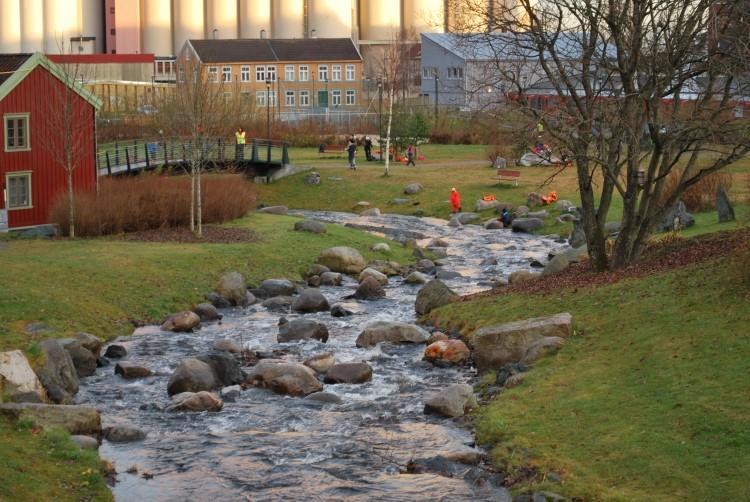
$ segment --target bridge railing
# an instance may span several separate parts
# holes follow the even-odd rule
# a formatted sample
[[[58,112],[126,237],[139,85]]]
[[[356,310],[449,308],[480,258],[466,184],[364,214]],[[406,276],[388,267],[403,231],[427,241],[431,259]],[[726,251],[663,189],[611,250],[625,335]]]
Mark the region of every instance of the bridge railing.
[[[192,141],[178,138],[162,138],[151,140],[135,140],[110,143],[101,147],[96,156],[97,168],[101,171],[105,169],[108,175],[141,170],[149,170],[161,166],[187,165],[194,157]],[[284,165],[289,164],[288,144],[281,142],[264,139],[250,139],[244,145],[222,138],[203,138],[198,146],[197,157],[208,163],[218,163],[223,165],[235,163],[239,168],[250,164]]]

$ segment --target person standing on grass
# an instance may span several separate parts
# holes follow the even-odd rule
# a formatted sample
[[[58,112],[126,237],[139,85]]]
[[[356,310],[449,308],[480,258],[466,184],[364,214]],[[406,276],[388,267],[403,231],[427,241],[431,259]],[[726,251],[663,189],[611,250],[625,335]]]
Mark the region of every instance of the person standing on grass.
[[[370,137],[366,136],[364,140],[364,149],[367,161],[371,161],[372,159],[372,141]]]
[[[407,162],[406,166],[408,167],[410,164],[415,167],[416,167],[415,160],[415,156],[416,152],[414,146],[410,144],[407,150]]]
[[[239,127],[235,133],[236,145],[236,160],[244,160],[244,146],[246,142],[246,134],[242,127]]]
[[[454,186],[451,190],[450,199],[451,211],[452,215],[461,211],[461,207],[460,194]]]
[[[356,170],[356,158],[355,158],[357,146],[354,137],[352,137],[349,142],[347,147],[349,167],[351,169]]]

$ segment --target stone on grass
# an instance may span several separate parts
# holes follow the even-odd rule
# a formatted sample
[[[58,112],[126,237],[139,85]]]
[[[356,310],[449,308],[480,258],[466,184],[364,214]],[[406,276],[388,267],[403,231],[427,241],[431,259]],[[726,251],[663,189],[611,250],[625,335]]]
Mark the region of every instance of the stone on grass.
[[[364,362],[352,362],[348,363],[340,363],[333,366],[326,372],[324,382],[330,384],[360,384],[368,382],[372,380],[373,371],[371,366]]]
[[[6,400],[10,402],[20,402],[43,403],[47,401],[47,395],[45,390],[24,354],[19,350],[0,353],[0,402]]]
[[[70,438],[72,442],[76,444],[79,448],[89,450],[98,450],[99,446],[99,442],[94,438],[90,436],[82,435],[71,435]]]
[[[468,347],[461,340],[444,340],[437,341],[427,346],[424,355],[424,359],[434,364],[445,364],[460,365],[466,363],[470,357],[470,352]]]
[[[414,343],[418,344],[425,343],[429,337],[429,333],[422,328],[416,325],[393,321],[377,321],[366,326],[357,338],[356,343],[356,347],[370,347],[382,342],[387,342],[396,344],[407,343]]]
[[[149,369],[135,363],[127,362],[120,362],[115,365],[114,373],[125,379],[135,379],[144,378],[152,375],[154,373]]]
[[[377,217],[381,216],[381,211],[377,208],[373,208],[365,210],[361,214],[362,216],[373,217]]]
[[[296,396],[303,396],[322,391],[323,386],[312,369],[302,364],[275,360],[262,360],[254,367],[247,380],[247,384],[268,389],[277,394]]]
[[[222,317],[215,306],[209,303],[201,303],[196,306],[193,310],[194,313],[199,316],[201,322],[207,322],[211,321],[220,320]]]
[[[549,217],[549,213],[545,210],[539,210],[541,211],[530,212],[527,214],[527,218],[530,218],[545,219]]]
[[[314,276],[322,276],[325,272],[330,272],[329,268],[319,264],[312,264],[308,269],[304,276],[306,278]]]
[[[353,295],[352,298],[363,300],[375,300],[385,298],[386,294],[381,283],[376,279],[370,276],[368,276],[362,281]]]
[[[530,210],[528,206],[524,205],[522,205],[515,209],[515,217],[520,218],[524,217],[528,214]]]
[[[311,368],[318,373],[323,374],[336,364],[335,355],[331,352],[326,352],[324,353],[318,354],[307,359],[304,362],[305,365]]]
[[[21,420],[28,420],[41,427],[48,428],[58,428],[63,429],[74,435],[89,435],[98,436],[101,432],[101,420],[99,412],[94,408],[85,406],[40,404],[36,403],[9,403],[0,405],[0,416],[16,421]]]
[[[204,411],[219,412],[223,407],[223,402],[215,395],[206,391],[201,391],[197,392],[184,392],[173,396],[171,405],[166,408],[166,411],[179,411],[200,412]]]
[[[511,273],[508,278],[508,284],[515,284],[531,280],[534,280],[541,276],[541,274],[535,272],[531,272],[526,270],[520,270]]]
[[[318,221],[310,220],[302,220],[296,222],[294,226],[295,231],[302,231],[317,234],[323,234],[327,232],[326,226],[322,223]]]
[[[551,336],[547,337],[544,337],[528,347],[521,361],[525,365],[530,365],[538,359],[542,357],[546,354],[554,354],[561,348],[565,342],[565,339],[557,336]]]
[[[661,224],[658,227],[660,231],[665,232],[687,228],[695,224],[695,218],[688,211],[683,201],[679,200],[678,201],[665,217]]]
[[[404,193],[408,195],[413,195],[418,193],[422,191],[423,190],[423,186],[419,183],[411,183],[404,188]]]
[[[316,340],[326,343],[329,337],[329,333],[327,328],[324,324],[314,320],[301,318],[288,321],[284,318],[280,319],[278,327],[279,331],[277,338],[277,343],[288,343],[297,341]]]
[[[386,243],[377,243],[370,248],[373,252],[389,253],[392,251],[391,250],[390,246]]]
[[[535,192],[530,192],[527,197],[527,206],[531,208],[544,205],[541,194]]]
[[[719,223],[721,223],[735,220],[735,212],[725,188],[723,185],[718,185],[716,197],[716,206],[718,214]]]
[[[472,387],[466,384],[453,384],[439,391],[428,396],[426,400],[424,409],[425,413],[430,413],[437,414],[451,418],[455,418],[463,416],[472,409],[478,406]]]
[[[190,332],[195,328],[200,326],[200,319],[197,314],[191,311],[185,311],[173,314],[168,317],[161,326],[160,329],[173,332]]]
[[[288,207],[279,205],[280,206],[270,206],[262,208],[259,211],[264,213],[278,215],[284,215],[288,214]]]
[[[307,288],[292,302],[292,310],[303,313],[326,312],[330,310],[330,304],[326,298],[318,288]]]
[[[423,273],[418,271],[413,271],[405,278],[404,282],[408,284],[425,284],[431,279],[427,275]]]
[[[554,208],[555,210],[565,212],[569,210],[570,208],[575,207],[573,203],[571,201],[567,200],[559,200],[555,203]]]
[[[366,278],[371,277],[379,283],[384,286],[384,285],[388,284],[388,277],[384,274],[374,269],[368,267],[363,270],[359,275],[359,282],[362,283]]]
[[[244,276],[237,272],[229,272],[221,277],[215,289],[216,293],[221,297],[227,300],[231,305],[238,306],[245,306],[247,301],[246,295],[247,287]],[[217,306],[215,302],[211,301]]]
[[[343,246],[339,246],[323,250],[318,259],[319,263],[328,267],[331,271],[349,274],[357,274],[365,268],[365,261],[361,254],[355,249]]]
[[[444,306],[457,300],[459,296],[440,280],[435,279],[426,284],[417,294],[415,305],[415,310],[418,315],[424,315],[430,312],[434,309]]]
[[[511,222],[511,227],[514,232],[530,233],[544,226],[543,220],[536,218],[516,218]]]
[[[267,298],[271,298],[281,296],[292,296],[296,290],[295,286],[289,279],[267,279],[262,282],[259,288],[265,292]]]
[[[95,373],[97,366],[97,358],[92,352],[83,347],[77,339],[60,339],[59,341],[70,355],[79,378],[89,377]]]
[[[542,275],[550,275],[558,273],[566,269],[571,264],[566,254],[562,253],[557,255],[550,260],[546,265],[543,270]]]

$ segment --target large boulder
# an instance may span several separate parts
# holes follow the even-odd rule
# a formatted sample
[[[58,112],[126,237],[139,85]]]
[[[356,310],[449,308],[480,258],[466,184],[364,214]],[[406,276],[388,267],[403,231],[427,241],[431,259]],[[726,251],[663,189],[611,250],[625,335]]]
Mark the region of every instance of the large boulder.
[[[352,297],[361,300],[375,300],[385,298],[386,295],[382,285],[378,280],[370,276],[365,278],[358,287]]]
[[[220,387],[212,368],[209,364],[196,358],[188,358],[181,361],[171,376],[168,382],[167,391],[170,396],[186,392],[210,391]]]
[[[87,349],[83,347],[77,339],[61,339],[60,342],[64,348],[70,355],[77,372],[79,379],[93,375],[96,371],[97,365],[97,357]]]
[[[664,232],[686,228],[693,226],[695,223],[695,218],[688,212],[684,202],[678,200],[674,207],[670,210],[661,223],[658,228],[660,231]]]
[[[46,428],[60,428],[66,430],[71,434],[80,435],[89,435],[98,436],[101,432],[101,418],[99,413],[96,409],[86,406],[54,405],[31,403],[10,403],[0,405],[0,416],[15,420],[29,420],[39,426]]]
[[[146,437],[148,433],[131,423],[118,418],[104,416],[102,427],[102,433],[105,439],[114,443],[125,443],[139,441]]]
[[[315,276],[322,276],[325,272],[330,272],[329,268],[319,264],[313,264],[307,270],[303,277],[306,279]]]
[[[544,226],[543,220],[536,218],[516,218],[511,222],[511,227],[514,232],[530,233]]]
[[[361,272],[359,276],[359,283],[363,282],[366,278],[371,277],[378,281],[381,285],[385,286],[388,282],[388,277],[384,274],[374,269],[368,267]]]
[[[225,299],[231,304],[237,306],[245,306],[247,302],[247,287],[244,276],[237,272],[230,272],[221,277],[215,289],[216,293],[221,297]]]
[[[198,356],[196,359],[208,365],[211,369],[213,373],[215,381],[221,387],[239,384],[244,381],[244,376],[241,371],[239,361],[230,353],[217,351]]]
[[[547,337],[553,337],[566,338],[572,335],[572,316],[568,313],[561,313],[552,316],[528,319],[494,326],[487,326],[476,331],[471,338],[471,344],[474,351],[474,358],[477,368],[481,372],[501,368],[508,363],[517,363],[523,360],[528,350],[537,342]]]
[[[296,290],[295,285],[290,280],[284,279],[267,279],[262,282],[259,288],[265,292],[267,298],[271,298],[281,296],[292,296]]]
[[[42,355],[42,366],[37,370],[37,374],[51,401],[58,404],[72,404],[74,395],[79,391],[79,378],[71,356],[56,339],[47,339],[40,344]]]
[[[388,342],[396,344],[405,343],[425,343],[429,338],[429,333],[422,328],[416,325],[392,321],[377,321],[366,326],[357,338],[356,343],[356,347],[370,347],[382,342]]]
[[[200,317],[192,311],[182,311],[168,316],[160,328],[165,331],[178,332],[190,332],[195,328],[200,326]]]
[[[304,365],[309,367],[318,373],[324,374],[336,364],[336,360],[334,354],[331,352],[327,352],[318,354],[309,358],[304,361]]]
[[[270,206],[262,208],[259,211],[264,213],[278,215],[284,215],[288,214],[289,209],[285,206],[280,205],[278,206]]]
[[[84,332],[80,332],[75,334],[74,338],[81,344],[81,346],[90,351],[96,358],[100,357],[101,353],[102,343],[100,339],[93,335]]]
[[[193,310],[194,313],[199,316],[201,322],[207,322],[212,321],[219,320],[223,317],[218,311],[216,307],[210,303],[201,303],[196,306]]]
[[[326,343],[329,337],[329,332],[325,324],[309,319],[295,319],[290,322],[283,318],[279,321],[279,331],[277,338],[277,343],[287,343],[296,341],[317,340]]]
[[[322,223],[318,221],[310,220],[300,220],[295,223],[294,227],[295,231],[300,231],[312,233],[317,234],[323,234],[327,232],[326,226]]]
[[[466,363],[469,359],[471,354],[469,348],[460,340],[441,340],[430,344],[425,350],[424,359],[434,364],[460,365]]]
[[[43,403],[47,401],[47,396],[44,388],[28,362],[24,354],[19,350],[0,353],[0,403],[6,400],[10,402],[18,402]]]
[[[566,212],[575,206],[571,201],[567,200],[558,200],[554,205],[554,209],[558,211]]]
[[[127,354],[127,350],[124,346],[117,344],[112,344],[107,347],[104,354],[104,357],[112,359],[117,359],[125,357]]]
[[[544,337],[533,344],[527,349],[521,362],[523,364],[527,366],[533,364],[538,359],[549,353],[556,353],[563,345],[565,343],[565,339],[555,336],[551,336],[549,337]]]
[[[275,360],[262,360],[254,367],[247,380],[250,385],[266,388],[278,394],[297,396],[303,396],[322,391],[323,386],[312,369],[302,364]]]
[[[453,418],[461,417],[474,408],[478,406],[472,387],[466,384],[453,384],[444,389],[429,395],[425,401],[425,405],[424,409],[425,413],[431,413]]]
[[[114,373],[125,379],[138,379],[147,377],[153,374],[151,370],[135,363],[127,362],[120,362],[115,365]]]
[[[319,289],[313,288],[307,288],[292,302],[292,310],[303,313],[322,312],[326,312],[330,310],[330,304],[326,298]]]
[[[190,392],[185,392],[172,396],[172,403],[166,409],[166,411],[185,411],[200,412],[204,411],[219,412],[223,407],[223,402],[215,395],[206,391],[201,391],[196,393]]]
[[[718,185],[716,197],[716,205],[719,222],[721,223],[735,220],[735,212],[725,188],[723,185]]]
[[[353,362],[349,363],[344,363],[336,364],[327,371],[324,381],[329,384],[358,384],[365,383],[372,380],[373,371],[371,366],[364,362]]]
[[[263,301],[261,305],[270,311],[285,312],[289,311],[293,302],[293,298],[290,296],[277,296]]]
[[[411,183],[404,188],[404,193],[408,195],[413,195],[418,193],[422,191],[423,190],[423,186],[419,183]]]
[[[319,263],[328,267],[331,271],[349,274],[357,274],[363,270],[366,264],[364,259],[360,253],[355,249],[348,247],[340,246],[327,249],[321,252],[318,261]]]
[[[417,315],[424,315],[435,309],[456,301],[460,297],[440,280],[435,279],[426,284],[418,293],[416,299],[415,307]]]
[[[479,221],[479,215],[475,213],[469,212],[464,213],[458,213],[455,218],[463,225],[465,225]]]
[[[239,344],[233,340],[229,339],[221,339],[216,341],[215,341],[212,347],[214,351],[223,352],[227,352],[233,354],[238,354],[241,352],[241,348]]]

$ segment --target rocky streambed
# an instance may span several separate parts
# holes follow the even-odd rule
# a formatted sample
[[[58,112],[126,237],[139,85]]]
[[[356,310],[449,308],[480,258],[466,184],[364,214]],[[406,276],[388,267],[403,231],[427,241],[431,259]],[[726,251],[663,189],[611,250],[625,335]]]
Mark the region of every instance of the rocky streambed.
[[[422,285],[393,275],[383,287],[386,296],[364,301],[349,298],[358,286],[356,278],[345,276],[339,285],[332,279],[319,290],[338,313],[353,314],[334,318],[329,310],[305,314],[295,313],[285,301],[258,303],[242,308],[222,309],[223,320],[205,323],[193,332],[168,332],[156,327],[138,328],[132,336],[114,342],[126,349],[118,375],[111,366],[98,369],[94,375],[83,380],[75,402],[97,407],[105,423],[120,423],[145,432],[147,436],[130,442],[104,441],[99,453],[118,467],[118,482],[113,489],[117,500],[426,500],[508,500],[500,478],[481,466],[483,456],[462,420],[424,412],[428,397],[455,384],[470,383],[476,372],[469,366],[434,365],[424,360],[425,344],[365,343],[360,335],[375,322],[415,323],[415,298]],[[444,221],[392,215],[369,217],[339,213],[301,212],[308,219],[354,226],[402,240],[416,239],[422,247],[433,243],[442,265],[422,272],[438,277],[460,295],[480,291],[515,270],[531,270],[532,261],[546,261],[549,251],[563,245],[548,237],[539,237],[471,225],[450,227]],[[269,389],[251,386],[225,394],[221,411],[166,411],[172,403],[167,392],[170,377],[182,360],[210,353],[219,340],[244,347],[253,358],[301,362],[329,351],[338,363],[365,363],[373,374],[339,380],[364,383],[336,383],[336,378],[320,377],[322,391],[305,397],[276,394]],[[301,318],[325,325],[326,335],[296,341],[288,326]],[[153,374],[131,379],[122,378],[129,365],[146,368]],[[284,331],[287,343],[279,343],[279,331]],[[253,373],[254,366],[243,367],[244,372]]]

